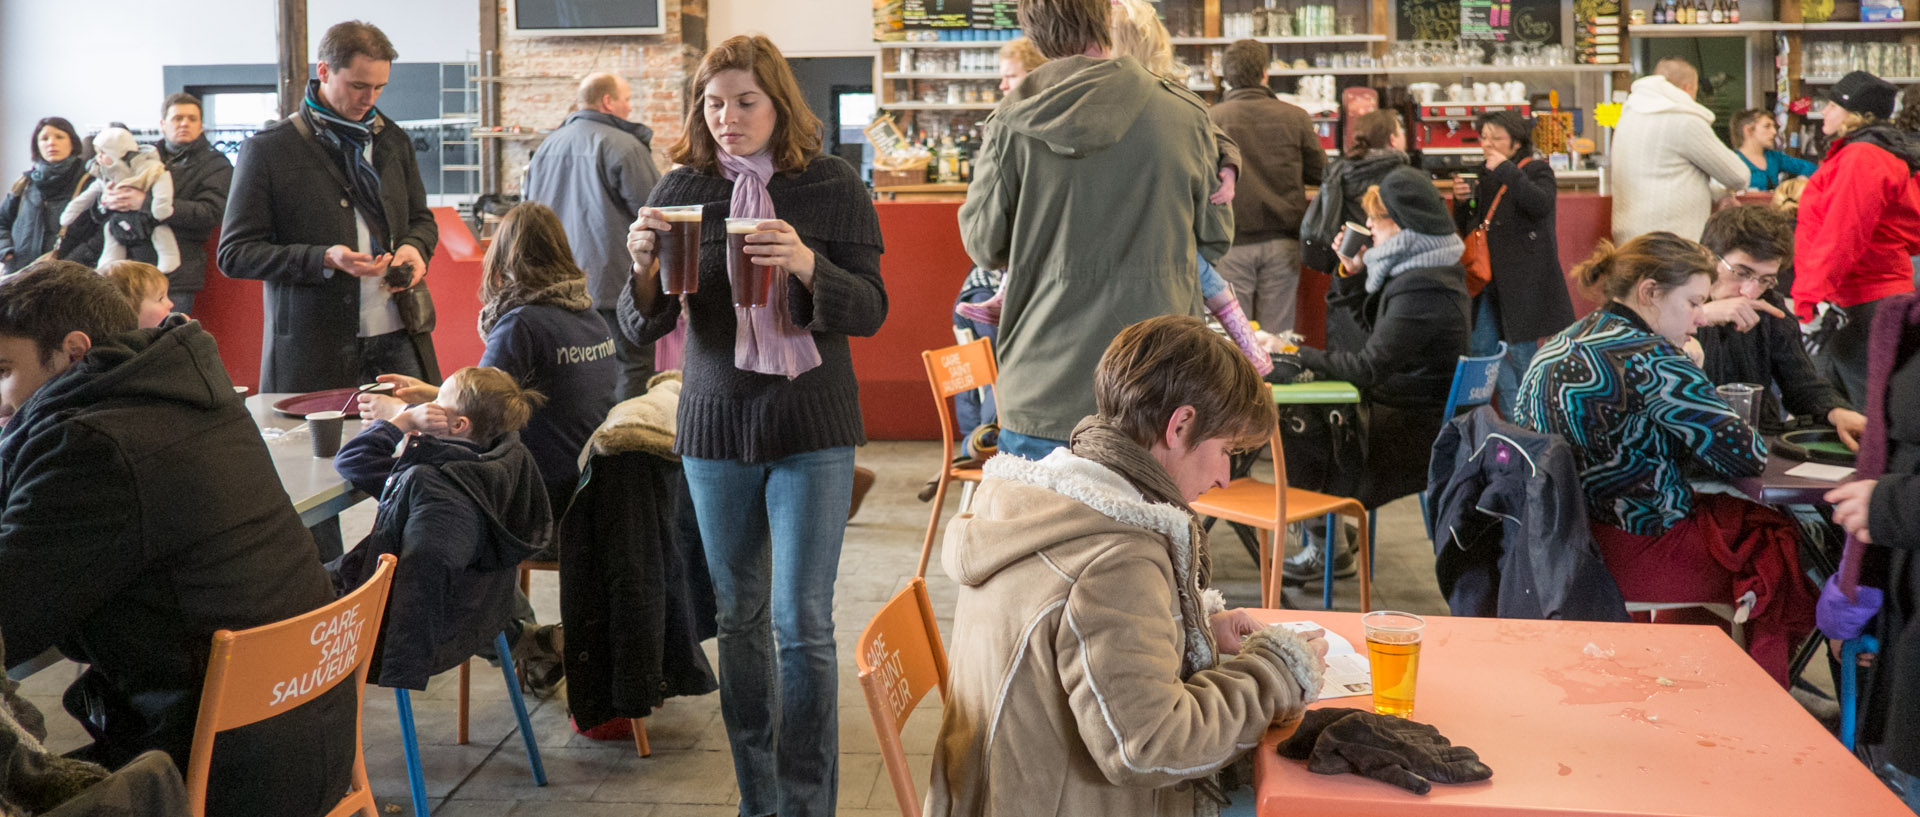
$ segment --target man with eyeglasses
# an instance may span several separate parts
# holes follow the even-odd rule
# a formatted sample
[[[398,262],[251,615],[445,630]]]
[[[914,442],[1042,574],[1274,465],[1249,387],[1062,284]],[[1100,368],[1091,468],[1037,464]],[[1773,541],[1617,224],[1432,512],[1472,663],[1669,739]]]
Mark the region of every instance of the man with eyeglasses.
[[[1716,384],[1749,383],[1761,386],[1760,426],[1763,434],[1783,431],[1782,406],[1796,417],[1810,417],[1831,424],[1852,449],[1865,428],[1865,416],[1851,409],[1836,389],[1819,375],[1801,343],[1799,330],[1776,286],[1781,265],[1790,262],[1793,252],[1793,229],[1784,216],[1762,205],[1742,205],[1716,212],[1706,223],[1700,242],[1720,258],[1709,301],[1701,307],[1705,324],[1697,333],[1703,368]]]

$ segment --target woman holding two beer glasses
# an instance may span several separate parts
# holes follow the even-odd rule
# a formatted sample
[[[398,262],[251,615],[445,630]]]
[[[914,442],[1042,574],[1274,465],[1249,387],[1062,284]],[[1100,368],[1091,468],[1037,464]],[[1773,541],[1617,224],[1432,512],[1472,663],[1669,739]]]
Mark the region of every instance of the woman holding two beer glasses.
[[[869,193],[853,168],[836,157],[820,155],[819,122],[805,106],[787,62],[765,36],[731,38],[704,56],[692,86],[699,101],[670,157],[680,166],[662,178],[627,235],[634,275],[618,306],[621,329],[638,344],[665,336],[684,315],[688,334],[675,452],[681,456],[717,596],[722,705],[745,814],[832,814],[837,773],[837,667],[832,615],[833,588],[854,481],[854,446],[865,442],[847,337],[874,335],[886,316],[887,301],[879,271],[882,238]]]

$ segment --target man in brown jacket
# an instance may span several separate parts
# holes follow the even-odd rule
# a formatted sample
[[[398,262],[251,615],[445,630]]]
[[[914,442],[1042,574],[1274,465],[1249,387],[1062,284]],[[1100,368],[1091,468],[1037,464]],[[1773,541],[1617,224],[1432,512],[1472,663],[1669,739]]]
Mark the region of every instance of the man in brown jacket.
[[[1237,40],[1222,55],[1223,78],[1230,89],[1209,112],[1210,119],[1240,147],[1242,155],[1235,198],[1232,202],[1236,231],[1232,248],[1215,266],[1237,294],[1244,312],[1268,332],[1290,331],[1294,328],[1296,294],[1301,266],[1299,227],[1306,209],[1305,185],[1321,183],[1326,157],[1309,115],[1302,109],[1278,99],[1267,85],[1268,46],[1253,40]]]
[[[974,503],[949,525],[942,565],[961,586],[955,613],[946,701],[927,804],[927,816],[1091,814],[1110,817],[1211,814],[1214,773],[1257,744],[1270,724],[1298,719],[1320,689],[1325,642],[1278,628],[1262,628],[1243,611],[1226,611],[1218,592],[1206,588],[1210,571],[1202,531],[1187,502],[1228,479],[1228,451],[1264,440],[1277,420],[1266,387],[1233,345],[1190,316],[1164,316],[1127,327],[1110,344],[1094,375],[1098,413],[1080,422],[1066,447],[1037,462],[1016,457],[992,458]]]

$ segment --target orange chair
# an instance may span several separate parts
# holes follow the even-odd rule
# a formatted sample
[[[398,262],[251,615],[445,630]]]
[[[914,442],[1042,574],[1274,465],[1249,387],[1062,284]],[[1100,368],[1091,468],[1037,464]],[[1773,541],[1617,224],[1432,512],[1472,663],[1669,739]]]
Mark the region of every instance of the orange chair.
[[[924,579],[916,576],[877,613],[860,635],[855,647],[858,678],[877,731],[884,765],[903,817],[921,817],[920,801],[899,734],[909,715],[930,689],[938,688],[944,704],[948,665]]]
[[[1279,557],[1274,551],[1278,542],[1283,542],[1285,525],[1324,516],[1341,515],[1354,519],[1358,525],[1359,547],[1360,612],[1371,610],[1371,530],[1367,511],[1358,501],[1285,486],[1286,467],[1280,432],[1276,426],[1271,441],[1276,482],[1268,483],[1250,477],[1234,480],[1228,486],[1207,492],[1190,504],[1199,513],[1259,529],[1259,566],[1262,606],[1272,608],[1280,607]],[[1331,590],[1328,586],[1326,596],[1330,607]]]
[[[983,338],[959,345],[922,352],[922,358],[935,399],[942,435],[943,451],[931,515],[915,577],[925,575],[939,523],[948,484],[954,480],[977,483],[983,478],[981,468],[954,468],[954,421],[949,401],[953,396],[975,389],[993,386],[998,376],[990,340]]]
[[[457,699],[457,743],[462,746],[469,743],[470,681],[470,661],[460,664]],[[522,594],[531,596],[531,575],[534,570],[558,572],[561,567],[559,561],[542,561],[531,560],[522,562],[518,567],[519,583]],[[640,757],[650,757],[651,752],[643,717],[630,719],[637,751]]]
[[[186,772],[189,813],[194,817],[204,816],[212,751],[217,733],[253,724],[303,705],[351,678],[358,697],[356,713],[364,706],[366,680],[395,567],[395,556],[384,555],[369,580],[345,597],[305,615],[242,631],[216,631]],[[351,790],[326,816],[333,817],[356,813],[371,817],[379,817],[366,771],[359,716],[356,716]],[[288,678],[307,678],[317,672],[325,673],[311,689],[286,690]],[[315,631],[327,635],[314,644]]]

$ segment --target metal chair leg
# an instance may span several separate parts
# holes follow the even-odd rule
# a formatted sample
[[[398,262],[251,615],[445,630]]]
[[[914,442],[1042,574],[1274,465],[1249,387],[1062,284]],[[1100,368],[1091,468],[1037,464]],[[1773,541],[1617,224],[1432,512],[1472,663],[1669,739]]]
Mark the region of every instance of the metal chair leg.
[[[398,687],[395,691],[398,716],[401,728],[406,769],[408,777],[414,817],[429,817],[424,776],[415,721],[408,689]]]
[[[1368,556],[1367,577],[1370,581],[1373,577],[1372,558],[1375,552],[1374,543],[1378,529],[1377,520],[1378,508],[1368,510],[1367,520],[1368,524],[1368,534],[1365,538],[1364,545]]]
[[[496,634],[495,647],[501,660],[501,665],[510,699],[516,716],[526,749],[533,776],[537,786],[546,786],[548,781],[535,737],[532,732],[530,720],[511,657],[511,648],[504,632]]]
[[[1335,575],[1336,529],[1337,515],[1330,513],[1325,516],[1324,548],[1323,555],[1324,576],[1323,581],[1323,609],[1330,610],[1333,603]]]
[[[1858,657],[1861,652],[1879,652],[1879,644],[1873,636],[1863,635],[1843,642],[1840,662],[1841,676],[1838,686],[1841,708],[1840,740],[1849,751],[1853,750],[1856,742],[1859,697],[1858,682]]]

